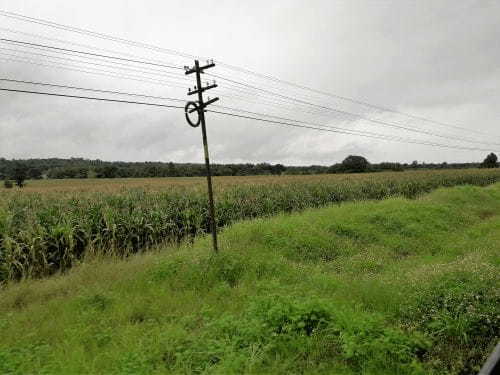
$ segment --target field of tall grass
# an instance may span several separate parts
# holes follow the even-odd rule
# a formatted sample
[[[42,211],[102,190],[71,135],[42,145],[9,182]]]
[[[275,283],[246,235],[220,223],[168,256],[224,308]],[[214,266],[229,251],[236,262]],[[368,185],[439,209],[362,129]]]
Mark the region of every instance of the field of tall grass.
[[[222,374],[475,375],[500,337],[500,183],[485,188],[468,186],[440,189],[416,199],[394,198],[381,201],[361,201],[240,222],[220,231],[220,254],[212,254],[209,236],[197,238],[192,242],[122,258],[87,259],[67,272],[44,279],[7,283],[0,291],[0,374]]]
[[[97,254],[128,255],[142,251],[166,242],[175,243],[208,231],[207,203],[204,178],[169,178],[162,179],[30,181],[24,189],[3,189],[0,193],[0,281],[49,275],[57,271],[68,269],[87,255]],[[267,216],[348,201],[382,199],[397,196],[412,198],[437,188],[467,184],[481,186],[500,181],[500,170],[469,170],[417,171],[351,175],[220,177],[215,179],[217,227],[222,227],[239,220]]]

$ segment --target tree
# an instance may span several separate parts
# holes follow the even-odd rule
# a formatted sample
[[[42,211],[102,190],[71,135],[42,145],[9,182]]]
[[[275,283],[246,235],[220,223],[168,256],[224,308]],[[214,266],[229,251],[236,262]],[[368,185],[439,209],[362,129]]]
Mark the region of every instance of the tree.
[[[169,162],[167,166],[167,176],[170,177],[176,177],[179,175],[175,165],[173,162]]]
[[[361,156],[351,155],[349,156],[343,160],[342,165],[344,171],[349,172],[365,172],[369,167],[369,163],[367,159]]]
[[[40,168],[34,167],[28,169],[27,174],[29,179],[40,179],[44,176],[42,176],[42,171]]]
[[[13,186],[12,181],[8,179],[5,179],[4,182],[4,187],[8,189],[12,188]]]
[[[485,168],[494,168],[498,167],[498,158],[496,154],[492,153],[490,153],[484,160],[481,166]]]
[[[111,166],[107,166],[96,168],[95,170],[97,179],[98,178],[116,178],[117,176],[118,171],[118,167],[117,167],[113,165],[109,165]]]
[[[18,187],[22,188],[25,184],[25,180],[27,179],[28,175],[28,170],[27,166],[21,163],[16,163],[12,171],[12,178],[15,182]]]
[[[284,165],[280,164],[275,164],[271,169],[272,174],[276,175],[280,175],[284,173],[286,171],[286,167]]]

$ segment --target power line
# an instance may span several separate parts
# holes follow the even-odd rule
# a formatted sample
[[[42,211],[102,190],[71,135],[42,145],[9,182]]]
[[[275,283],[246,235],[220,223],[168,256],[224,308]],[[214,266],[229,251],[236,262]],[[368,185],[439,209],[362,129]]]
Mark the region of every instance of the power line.
[[[171,108],[184,109],[184,106],[178,106],[172,105],[143,102],[122,100],[105,98],[93,97],[64,94],[44,92],[27,90],[12,89],[6,88],[1,88],[0,86],[0,91],[14,92],[19,93],[24,93],[50,96],[70,98],[100,101],[121,103],[128,104],[133,104],[151,106],[158,107]]]
[[[5,31],[35,38],[39,38],[59,43],[74,45],[87,48],[106,52],[110,53],[123,55],[139,59],[143,59],[142,57],[132,54],[109,49],[100,48],[86,44],[78,43],[70,41],[44,36],[39,34],[35,34],[3,27],[0,27],[0,29]],[[232,84],[228,84],[227,86],[239,91],[249,94],[255,94],[252,90]],[[174,64],[171,62],[166,62],[162,60],[159,60],[148,58],[148,61],[158,62],[164,64]],[[70,53],[64,52],[60,52],[58,53],[66,54],[72,56],[76,56]],[[41,50],[45,50],[45,49],[34,47],[30,47]],[[151,70],[157,72],[163,72],[158,70]],[[166,73],[166,72],[162,74],[173,74],[171,73]],[[130,65],[123,64],[123,65],[130,66]],[[102,61],[101,59],[96,61]]]
[[[103,89],[86,88],[77,86],[63,85],[41,82],[21,80],[6,78],[0,78],[1,81],[12,83],[16,83],[60,88],[67,89],[78,90],[111,94],[123,95],[137,97],[141,97],[158,100],[165,100],[181,102],[186,102],[182,99],[168,97],[126,92],[122,91],[102,90]],[[261,116],[269,117],[306,124],[306,122],[272,115],[259,113],[236,108],[217,105],[213,105],[216,107],[229,110],[253,114]],[[316,124],[314,125],[330,127],[338,129],[342,129],[343,128],[333,127],[329,125],[320,125]],[[368,134],[375,134],[377,133],[365,132]],[[360,131],[353,130],[353,131],[360,132]]]
[[[146,79],[143,77],[134,75],[118,73],[118,72],[99,69],[85,67],[85,69],[79,67],[75,69],[74,65],[68,64],[63,64],[59,63],[53,64],[40,63],[24,59],[16,58],[8,58],[0,57],[2,60],[18,62],[24,63],[37,66],[48,67],[80,72],[110,77],[114,78],[118,78],[135,81],[153,84],[163,86],[168,85],[171,87],[181,88],[185,88],[185,86],[176,85],[171,82],[152,79]],[[15,56],[8,54],[2,53],[0,54],[4,55]]]
[[[229,116],[276,124],[301,128],[313,129],[314,130],[361,136],[371,138],[387,140],[392,140],[400,142],[424,145],[443,148],[476,151],[491,151],[490,149],[486,149],[467,147],[455,145],[449,145],[413,140],[407,140],[392,138],[387,138],[391,136],[379,135],[379,136],[368,134],[357,133],[347,130],[329,129],[321,127],[302,124],[295,124],[290,122],[270,120],[254,116],[249,116],[220,111],[210,110],[206,110],[209,112]],[[132,101],[95,97],[64,94],[36,91],[4,88],[0,88],[0,91],[41,95],[79,99],[100,101],[142,105],[158,107],[182,109],[185,107],[181,106],[153,103],[147,102]]]
[[[422,131],[393,124],[384,123],[386,127],[387,126],[398,127],[398,128],[410,131],[422,132],[431,135],[436,136],[440,136],[444,138],[448,137],[447,136],[437,135],[433,133],[425,131]],[[227,80],[231,82],[244,85],[244,86],[256,89],[256,88],[244,83],[233,80],[220,76],[219,77],[219,78]],[[349,113],[344,111],[346,115],[347,114],[352,116],[356,116],[368,121],[373,122],[377,122],[378,120],[369,119],[357,114]],[[276,93],[272,93],[266,90],[263,92],[267,92],[267,93],[272,95],[276,95]],[[384,108],[380,108],[378,109],[385,110]],[[162,65],[163,67],[163,64],[156,64],[158,65]],[[321,107],[327,108],[323,106],[322,106],[318,106]],[[146,63],[143,60],[142,63]],[[309,103],[310,106],[313,103]],[[381,124],[381,121],[377,123]],[[481,143],[486,143],[484,142],[478,142]],[[334,110],[332,109],[330,108],[330,110]]]
[[[46,45],[15,40],[4,38],[0,38],[0,41],[16,44],[32,46],[61,51],[69,52],[103,58],[124,61],[155,66],[163,67],[167,68],[180,70],[184,70],[183,68],[178,66],[161,64],[145,61],[131,59],[115,56],[99,54],[77,50],[69,49],[58,47]]]
[[[224,78],[223,79],[231,81],[237,83],[242,84],[251,88],[256,89],[275,95],[277,95],[285,99],[293,100],[302,103],[322,108],[328,109],[335,112],[345,114],[345,115],[358,117],[365,120],[378,123],[387,126],[394,127],[428,135],[454,139],[457,140],[473,143],[492,144],[496,144],[489,142],[484,142],[466,139],[450,136],[445,136],[437,134],[430,132],[417,130],[396,125],[371,119],[368,119],[358,115],[343,111],[341,111],[327,107],[317,105],[313,103],[309,103],[304,101],[268,91],[263,89],[248,85]],[[85,62],[78,60],[75,62],[82,63],[87,63],[95,65],[104,65],[90,62]],[[55,56],[51,56],[40,54],[38,54],[47,57],[61,59],[65,59]],[[29,43],[27,45],[39,47],[38,46],[44,47],[45,46]],[[74,52],[74,50],[62,49],[66,52]],[[151,74],[153,73],[142,71],[138,71],[147,74]],[[115,68],[117,68],[113,66],[105,65],[104,66]],[[71,59],[66,59],[64,60],[76,61]],[[128,69],[134,71],[138,70]],[[214,75],[212,75],[218,77],[220,76]]]
[[[250,97],[256,97],[263,98],[269,100],[273,100],[281,102],[285,104],[292,104],[295,106],[302,106],[305,108],[313,109],[316,112],[326,112],[323,109],[313,108],[309,105],[305,105],[300,103],[293,102],[288,99],[278,97],[267,92],[263,92],[239,85],[235,84],[229,82],[225,84],[223,90],[228,89],[231,93],[235,90],[242,94],[246,94]]]
[[[44,36],[38,34],[34,34],[20,31],[7,28],[0,27],[0,30],[4,30],[11,33],[15,33],[19,34],[26,35],[36,38],[40,38],[66,44],[75,45],[87,48],[118,54],[130,56],[137,58],[141,58],[139,56],[127,53],[125,53],[114,50],[99,48],[94,46],[90,46],[86,44],[78,43],[73,42]],[[229,84],[229,86],[239,91],[249,94],[253,94],[253,92],[246,88],[235,85]],[[165,64],[165,62],[160,60],[148,59],[150,61],[159,62]],[[312,113],[314,112],[307,111],[306,112]],[[174,64],[170,62],[169,64]]]
[[[280,107],[289,109],[291,108],[301,113],[307,113],[319,115],[320,114],[324,114],[324,112],[319,112],[318,109],[284,100],[279,98],[273,97],[262,96],[255,92],[253,93],[241,92],[237,91],[239,90],[233,91],[234,89],[230,87],[223,87],[218,91],[221,95],[227,98],[235,99],[236,98],[242,101],[254,104],[275,105],[273,106]]]
[[[321,115],[309,108],[306,109],[297,107],[292,104],[267,100],[266,99],[252,100],[244,96],[231,93],[227,94],[224,91],[218,94],[222,98],[229,100],[234,100],[238,101],[252,104],[257,105],[262,105],[275,108],[279,110],[282,110],[290,112],[294,112],[302,114],[309,114],[315,116]],[[338,117],[344,117],[346,116],[338,115]]]
[[[74,62],[81,64],[88,64],[92,65],[108,67],[113,68],[120,68],[113,65],[102,64],[86,61],[64,58],[61,57],[25,51],[4,48],[0,48],[4,50],[17,52],[24,53],[29,53],[40,56],[48,58],[52,58],[60,60],[64,60]],[[154,72],[159,72],[158,76],[166,76],[170,77],[173,75],[171,73],[165,72],[159,70],[151,69],[151,71],[147,71],[130,68],[122,68],[127,70],[146,74],[155,75]],[[235,89],[244,93],[250,93],[244,90],[246,89],[235,85],[230,85]],[[184,76],[180,77],[175,76],[171,77],[181,81],[185,80]],[[132,65],[129,65],[117,62],[112,62],[113,64],[117,64],[124,65],[129,67]],[[60,53],[72,56],[76,55],[66,52],[58,52]],[[305,112],[315,114],[315,113],[309,110],[301,110],[301,112]],[[285,104],[280,98],[274,98],[280,100],[280,103]],[[29,48],[42,49],[37,47],[31,47]],[[19,57],[16,55],[8,55],[10,56]],[[84,57],[87,58],[92,59],[92,57]],[[96,61],[102,61],[101,59]]]
[[[382,137],[379,139],[393,140],[397,140],[407,142],[418,142],[419,144],[432,145],[442,145],[437,143],[429,141],[422,140],[408,139],[402,137],[383,134],[367,131],[363,131],[352,129],[348,129],[334,126],[326,124],[320,124],[302,121],[278,116],[266,114],[235,108],[217,105],[215,105],[216,107],[233,111],[240,112],[248,113],[254,115],[262,117],[266,117],[275,118],[279,120],[287,121],[291,121],[297,123],[310,126],[331,128],[337,130],[344,132],[349,132],[345,134],[351,134],[356,135]]]
[[[366,131],[362,131],[351,129],[347,129],[330,125],[320,124],[308,122],[272,115],[225,106],[215,105],[216,107],[233,111],[248,113],[256,116],[274,118],[285,121],[290,122],[290,121],[310,127],[310,126],[334,129],[345,134],[376,137],[377,139],[394,140],[427,145],[436,145],[446,147],[451,147],[449,146],[427,141],[408,139],[400,137]],[[62,85],[32,81],[28,81],[5,78],[0,78],[0,81],[26,84],[77,90],[132,96],[150,98],[150,99],[165,100],[183,102],[182,99],[134,93],[118,91],[105,90],[66,85]],[[21,90],[21,92],[27,92],[29,91]],[[76,96],[68,96],[72,98]],[[137,102],[132,102],[137,104]]]
[[[92,31],[87,29],[64,25],[58,23],[7,11],[0,10],[0,15],[19,20],[38,24],[49,27],[73,32],[115,42],[178,56],[185,58],[197,58],[197,56],[185,53],[172,49],[168,49],[145,43],[130,40]],[[429,119],[424,117],[407,114],[393,109],[375,105],[362,101],[330,93],[294,83],[266,74],[258,73],[248,69],[217,61],[218,64],[227,68],[233,70],[258,77],[278,83],[283,84],[319,94],[347,101],[385,112],[389,112],[439,125],[490,136],[490,134]]]
[[[47,40],[53,42],[75,46],[82,47],[93,50],[98,51],[130,57],[137,59],[144,60],[144,57],[129,53],[121,51],[93,46],[87,44],[66,40],[50,37],[44,35],[31,33],[23,31],[11,29],[11,28],[0,27],[0,30],[6,31],[10,33],[18,34],[34,38]],[[170,65],[175,65],[175,63],[169,61],[147,58],[147,61]]]
[[[277,93],[251,85],[235,81],[231,79],[225,78],[219,75],[211,73],[205,73],[208,75],[227,81],[235,83],[261,91],[265,92],[296,102],[303,104],[309,105],[314,107],[321,108],[334,112],[341,113],[345,114],[349,116],[384,126],[395,128],[412,132],[424,134],[442,138],[462,141],[465,139],[452,136],[439,134],[420,129],[412,128],[407,127],[383,121],[379,120],[371,119],[364,116],[341,110],[309,102],[278,93]],[[466,140],[466,142],[479,143],[485,144],[500,145],[495,143],[488,142],[484,142],[472,140]]]
[[[77,86],[63,85],[41,82],[21,80],[6,78],[0,78],[0,82],[1,81],[12,83],[17,83],[35,85],[50,87],[54,87],[66,89],[80,90],[84,91],[105,93],[112,94],[132,96],[137,97],[141,97],[159,100],[169,100],[173,101],[184,102],[184,99],[173,98],[169,97],[148,95],[144,94],[134,93],[120,91],[104,90],[100,89],[86,88]],[[219,108],[226,109],[234,111],[242,112],[254,114],[262,116],[275,118],[302,123],[307,123],[302,121],[266,114],[258,113],[232,107],[221,106],[219,105],[213,105]],[[330,126],[328,125],[318,125],[321,126]]]
[[[111,52],[120,54],[121,52],[93,47],[85,44],[74,43],[53,38],[49,38],[42,36],[18,31],[6,28],[1,28],[0,26],[0,30],[6,30],[10,32],[23,34],[46,39],[63,43],[75,44],[89,48],[92,48]],[[161,73],[161,75],[166,75],[171,76],[177,79],[182,79],[171,73],[159,70],[148,68],[152,72],[148,72],[137,70],[133,70],[135,71],[142,72],[153,75],[153,72]],[[232,88],[243,93],[249,94],[253,94],[253,92],[245,87],[241,87],[237,85],[230,84],[227,86]],[[63,59],[56,56],[32,53],[39,56],[49,57],[59,59]],[[64,52],[59,51],[59,53],[71,56],[76,56],[72,53]],[[31,48],[45,51],[46,49],[34,46],[28,46]],[[112,67],[108,65],[103,65],[85,61],[85,63],[90,63],[88,64]],[[112,63],[126,66],[131,67],[132,65],[115,62]],[[9,51],[13,51],[25,53],[31,53],[33,52],[13,50]],[[70,61],[76,61],[79,63],[84,63],[83,61],[77,60],[73,60],[67,59]],[[86,57],[84,58],[92,59],[92,57]],[[136,55],[126,54],[129,55],[134,56]],[[104,61],[102,60],[96,60],[97,61]],[[184,76],[181,78],[184,79]]]
[[[306,125],[321,127],[325,127],[339,130],[349,132],[353,134],[358,133],[378,136],[392,138],[405,139],[401,137],[383,134],[366,131],[362,131],[354,129],[348,129],[326,124],[320,124],[298,120],[279,116],[262,113],[240,109],[232,107],[217,105],[213,105],[216,107],[229,110],[231,111],[240,112],[246,113],[263,117],[275,118],[281,120],[294,122]]]
[[[168,100],[185,101],[180,99],[175,99],[167,97],[156,96],[141,94],[136,94],[126,93],[121,91],[99,90],[80,87],[73,86],[59,85],[41,82],[19,80],[3,78],[0,81],[38,85],[53,87],[65,88],[88,91],[93,91],[107,93],[111,93],[123,95],[127,95],[145,97],[152,98],[150,99]],[[119,76],[119,75],[115,78],[121,78],[134,80],[148,83],[152,83],[164,86],[163,85],[169,82],[159,81],[151,81],[151,82],[143,80],[131,78],[127,76]],[[307,111],[302,110],[298,110],[294,108],[287,108],[279,104],[272,102],[267,105],[273,105],[284,110],[295,111],[302,113],[305,112],[312,113]],[[67,68],[62,68],[65,69],[75,70],[88,73],[107,75],[105,76],[115,77],[114,75],[110,75],[101,73],[88,72],[84,70],[75,69]],[[177,87],[184,88],[182,86],[173,86]],[[224,97],[230,99],[234,97]],[[249,100],[241,99],[240,100],[247,101]],[[246,112],[240,109],[239,111]]]
[[[81,64],[87,64],[112,68],[117,68],[146,74],[155,75],[154,71],[162,73],[157,76],[168,76],[169,78],[173,75],[170,73],[157,70],[148,71],[140,70],[132,68],[121,68],[111,65],[97,63],[86,61],[72,59],[55,56],[26,51],[22,51],[4,48],[0,48],[0,49],[17,52],[24,53],[29,53],[40,56],[48,58],[52,58],[60,60],[64,60]],[[245,89],[235,85],[230,85],[239,91],[243,90],[243,92],[248,94],[248,92],[244,90]],[[173,78],[184,82],[184,77],[179,77],[175,76],[171,78]],[[309,110],[303,110],[300,112],[305,112],[315,114],[315,113]],[[117,62],[113,62],[113,64],[119,64],[127,66],[131,66]],[[71,56],[76,56],[66,52],[61,52],[59,53],[68,54]],[[274,98],[280,100],[282,104],[287,103],[282,101],[284,99]],[[5,54],[11,56],[18,57],[17,55],[13,55]],[[39,48],[37,47],[30,47],[33,48]],[[102,61],[101,59],[97,61]]]
[[[119,91],[104,90],[98,89],[86,88],[74,86],[53,84],[40,82],[19,80],[4,78],[0,78],[0,81],[14,83],[18,83],[43,86],[86,91],[130,96],[161,100],[168,100],[172,101],[183,102],[183,99],[174,98],[134,93]],[[390,136],[371,132],[354,130],[331,126],[332,125],[317,124],[283,117],[255,112],[226,106],[214,105],[219,108],[238,112],[242,112],[260,116],[268,117],[286,121],[290,121],[307,125],[311,125],[331,128],[342,131],[348,131],[348,134],[359,135],[365,134],[393,139],[403,139],[399,137]]]
[[[348,134],[353,135],[352,133],[337,130],[321,128],[317,127],[298,124],[294,124],[280,121],[269,120],[252,116],[240,115],[232,113],[212,110],[208,110],[208,112],[224,115],[241,118],[264,122],[277,124],[301,128],[305,128],[336,133]],[[442,144],[407,141],[404,141],[404,143],[412,143],[437,147],[455,149],[475,151],[483,151],[490,152],[490,149],[484,149]],[[381,138],[373,136],[367,135],[357,134],[353,134],[356,135],[371,138],[390,140],[390,139]]]
[[[445,123],[424,117],[406,113],[390,108],[376,105],[363,101],[319,90],[303,85],[284,80],[273,76],[252,71],[248,69],[218,62],[219,65],[228,67],[234,70],[266,79],[271,81],[311,92],[322,95],[364,106],[384,112],[388,112],[396,114],[442,126],[470,132],[483,135],[489,135],[489,134],[475,130]]]
[[[334,129],[344,132],[347,134],[359,135],[363,134],[368,135],[373,135],[379,137],[385,137],[383,139],[404,139],[400,137],[383,134],[366,131],[361,131],[353,129],[348,129],[330,125],[326,124],[320,124],[298,120],[283,117],[279,116],[266,114],[252,111],[245,110],[231,107],[218,105],[214,105],[214,106],[222,109],[226,109],[232,111],[246,113],[262,117],[266,117],[273,118],[280,120],[289,121],[310,126],[322,127]]]
[[[49,55],[46,54],[28,51],[12,49],[0,47],[0,51],[1,50],[33,55],[51,59],[62,60],[80,64],[97,66],[110,68],[115,69],[119,69],[138,73],[147,74],[160,77],[167,77],[170,79],[175,79],[183,83],[187,82],[184,76],[173,75],[172,73],[155,70],[147,71],[149,70],[136,69],[135,66],[131,68],[131,65],[123,64],[119,62],[111,62],[111,64],[117,64],[120,66],[105,64],[101,64],[101,63],[64,57]],[[8,54],[4,54],[6,55],[18,57],[22,57],[23,56]],[[73,55],[69,55],[75,57],[80,57]],[[96,61],[102,61],[101,59]],[[119,65],[125,65],[124,67]]]
[[[69,56],[77,58],[85,59],[87,60],[69,59],[67,60],[71,61],[75,61],[81,63],[87,63],[87,64],[104,66],[117,68],[121,66],[132,68],[136,71],[141,72],[148,74],[152,74],[159,73],[158,75],[167,76],[172,77],[178,79],[186,80],[185,76],[163,70],[146,67],[142,67],[139,71],[137,65],[133,65],[129,63],[120,62],[116,61],[111,61],[104,59],[97,58],[90,56],[82,56],[68,52],[56,51],[52,52],[42,48],[31,46],[19,46],[22,48],[29,48],[37,51],[41,51],[51,53],[60,54],[65,56]],[[10,51],[41,56],[59,59],[64,59],[56,55],[51,55],[34,52],[28,50],[16,49],[1,47],[0,49]],[[107,65],[99,64],[92,61],[96,61],[100,63],[103,62],[115,65]]]
[[[170,54],[190,59],[197,58],[197,56],[192,55],[171,49],[164,48],[144,43],[117,37],[80,28],[65,25],[54,22],[27,16],[12,12],[0,10],[0,15],[7,17],[12,18],[26,22],[29,22],[38,24],[53,28],[69,31],[83,35],[91,36],[97,38],[142,48]]]
[[[31,81],[17,80],[16,79],[0,78],[0,81],[8,82],[13,83],[18,83],[43,86],[60,88],[85,91],[112,94],[132,96],[137,97],[141,97],[160,100],[165,100],[181,102],[185,102],[185,99],[172,98],[170,97],[157,96],[119,91],[106,90],[80,87],[67,85],[63,85],[47,83]]]
[[[378,124],[438,137],[455,139],[460,141],[487,144],[493,144],[495,143],[483,142],[459,138],[455,137],[445,136],[426,131],[418,130],[364,117],[364,116],[323,106],[271,92],[267,90],[223,77],[219,76],[219,78],[238,84],[251,89],[256,89],[271,95],[277,95],[284,99],[292,100],[296,102],[321,108],[334,112],[343,114],[347,116],[353,116],[366,121],[373,122]],[[128,40],[86,30],[58,24],[48,21],[41,20],[9,12],[0,11],[4,15],[9,14],[14,18],[26,20],[48,26],[74,31],[109,40],[118,41],[126,44],[140,46],[144,48],[152,49],[158,51],[167,51],[176,55],[186,57],[194,57],[190,55],[173,50],[169,50],[139,42],[135,42]],[[46,46],[33,43],[26,43],[29,45],[58,49],[59,50],[80,53],[84,53],[95,56],[107,58],[117,58],[117,57],[88,53],[80,51],[71,50],[50,46]],[[256,73],[244,68],[233,67],[240,71],[248,73]],[[147,63],[144,61],[134,60],[130,59],[123,60],[138,63]],[[389,110],[386,108],[372,106],[384,111]],[[259,76],[273,79],[276,77],[261,75]],[[277,82],[287,82],[276,78]],[[20,41],[7,40],[15,43]],[[325,93],[317,91],[316,92],[324,95]],[[357,104],[369,104],[361,102]],[[302,89],[305,87],[296,86]],[[181,69],[179,66],[174,68]],[[163,66],[165,64],[156,64]],[[338,97],[344,99],[349,99],[342,97]],[[221,64],[227,66],[227,64]]]
[[[10,49],[2,48],[5,50],[24,53],[31,53],[31,54],[49,58],[61,59],[74,62],[81,63],[91,64],[92,65],[115,68],[117,67],[113,66],[91,62],[64,58],[61,57],[43,54],[26,51],[22,51]],[[127,70],[148,74],[154,75],[154,73],[162,73],[157,76],[163,75],[175,78],[180,80],[185,81],[184,76],[179,77],[174,75],[171,73],[165,72],[160,70],[150,69],[150,71],[139,70],[135,69],[125,68]],[[0,40],[8,43],[23,44],[27,44],[28,47],[36,49],[45,51],[47,47],[52,49],[53,47],[28,43],[17,41],[13,41],[2,39]],[[243,93],[252,94],[252,91],[240,86],[230,84],[229,86],[239,91],[242,91]],[[58,52],[66,55],[75,56],[74,52],[75,53],[83,53],[85,52],[62,49],[63,50]],[[115,64],[123,65],[127,67],[131,67],[131,65],[114,62],[112,63]],[[85,57],[90,59],[92,57]],[[96,61],[102,61],[101,59]]]

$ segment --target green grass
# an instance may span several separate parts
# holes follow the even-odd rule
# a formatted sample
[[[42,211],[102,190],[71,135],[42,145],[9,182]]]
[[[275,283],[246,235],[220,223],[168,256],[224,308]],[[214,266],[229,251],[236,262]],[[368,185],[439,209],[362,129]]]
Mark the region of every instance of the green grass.
[[[99,374],[230,373],[279,374],[468,374],[477,372],[500,336],[500,183],[484,188],[465,186],[438,190],[417,200],[397,198],[376,202],[357,202],[235,224],[221,233],[221,252],[215,256],[210,249],[210,238],[200,238],[179,248],[167,248],[122,260],[109,258],[85,261],[65,274],[42,280],[29,280],[8,284],[0,293],[0,373],[16,374],[35,373],[63,374],[86,373]]]

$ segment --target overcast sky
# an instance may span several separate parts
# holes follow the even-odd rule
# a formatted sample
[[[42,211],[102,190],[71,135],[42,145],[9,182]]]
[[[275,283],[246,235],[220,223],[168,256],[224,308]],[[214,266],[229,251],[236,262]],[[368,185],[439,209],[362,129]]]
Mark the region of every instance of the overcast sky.
[[[368,107],[338,98],[323,96],[245,74],[218,64],[211,72],[288,96],[378,121],[417,130],[412,132],[329,111],[320,113],[319,107],[285,104],[282,98],[236,90],[229,82],[218,80],[219,87],[209,93],[221,97],[219,104],[319,124],[442,144],[485,149],[480,151],[456,150],[373,139],[350,135],[287,127],[207,113],[210,154],[213,162],[265,162],[303,165],[316,164],[330,165],[352,154],[364,154],[371,162],[390,161],[462,162],[483,160],[488,151],[500,152],[500,1],[407,1],[261,0],[247,1],[211,0],[87,1],[48,0],[40,1],[0,0],[0,9],[179,51],[273,76],[337,95],[450,124],[445,126]],[[104,160],[202,162],[201,131],[187,126],[181,110],[0,92],[0,157],[10,158],[81,157]],[[34,53],[74,59],[78,57],[0,43],[1,77],[164,96],[186,99],[186,87],[195,84],[191,75],[188,82],[182,71],[147,73],[139,72],[155,67],[136,65],[116,65],[112,68],[80,63],[45,57]],[[193,63],[189,59],[6,18],[0,15],[0,37],[89,51],[81,45],[68,44],[36,37],[43,36],[183,66]],[[156,83],[86,73],[53,66],[62,63],[84,70],[97,69],[120,72],[124,75],[154,79]],[[72,91],[0,82],[0,87],[78,94]],[[47,66],[27,64],[26,60]],[[103,97],[110,95],[85,93]]]

